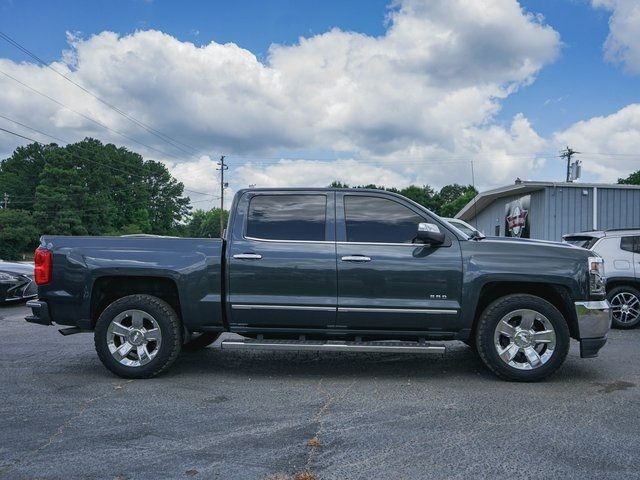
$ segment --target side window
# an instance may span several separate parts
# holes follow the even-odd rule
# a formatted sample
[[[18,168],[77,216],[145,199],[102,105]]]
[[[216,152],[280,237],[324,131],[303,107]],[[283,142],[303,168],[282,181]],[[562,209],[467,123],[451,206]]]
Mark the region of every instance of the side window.
[[[325,241],[326,207],[326,196],[306,194],[291,195],[256,195],[250,200],[246,230],[246,237],[273,240],[292,240]]]
[[[623,250],[631,252],[640,253],[640,236],[627,236],[627,237],[621,237],[620,248]]]
[[[419,223],[426,221],[423,217],[397,202],[387,199],[375,197],[347,195],[344,200],[347,242],[386,243],[411,243],[416,237]]]

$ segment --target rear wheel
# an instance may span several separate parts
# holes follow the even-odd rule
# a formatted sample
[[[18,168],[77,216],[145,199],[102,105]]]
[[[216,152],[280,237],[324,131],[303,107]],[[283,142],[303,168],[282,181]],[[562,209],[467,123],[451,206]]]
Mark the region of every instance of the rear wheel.
[[[640,324],[640,292],[635,288],[628,286],[619,286],[610,290],[607,296],[612,308],[612,323],[614,327],[622,329],[628,329],[636,327]]]
[[[179,318],[170,305],[159,298],[149,295],[131,295],[116,300],[103,311],[96,324],[94,335],[95,348],[102,363],[111,371],[117,375],[126,378],[151,378],[167,368],[174,362],[180,351],[182,344],[182,332]]]
[[[567,324],[561,313],[551,304],[542,298],[526,294],[515,294],[503,297],[495,301],[486,308],[479,321],[476,336],[477,349],[484,363],[499,377],[513,381],[538,381],[554,373],[563,364],[569,349],[570,337]]]
[[[214,332],[204,332],[199,334],[193,334],[191,338],[182,345],[182,350],[188,352],[192,352],[201,350],[205,348],[216,341],[220,335],[220,333]]]

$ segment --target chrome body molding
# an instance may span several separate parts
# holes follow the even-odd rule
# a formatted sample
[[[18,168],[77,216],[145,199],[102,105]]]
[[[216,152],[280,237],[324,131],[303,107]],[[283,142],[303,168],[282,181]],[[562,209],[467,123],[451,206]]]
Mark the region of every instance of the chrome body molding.
[[[314,306],[278,305],[250,304],[233,304],[231,308],[237,310],[299,310],[322,311],[326,311],[346,313],[404,313],[421,314],[457,314],[457,310],[453,309],[438,309],[384,308],[354,307],[336,307]]]
[[[351,313],[409,313],[416,314],[414,313],[433,314],[457,314],[457,310],[453,309],[432,309],[390,308],[348,307],[338,307],[338,312]]]
[[[606,336],[611,327],[612,315],[611,306],[607,300],[599,301],[583,301],[575,302],[575,306],[578,322],[580,339],[591,338],[601,338]]]
[[[231,308],[238,310],[300,310],[323,311],[328,311],[335,312],[337,307],[309,306],[283,305],[273,305],[251,304],[233,304]]]

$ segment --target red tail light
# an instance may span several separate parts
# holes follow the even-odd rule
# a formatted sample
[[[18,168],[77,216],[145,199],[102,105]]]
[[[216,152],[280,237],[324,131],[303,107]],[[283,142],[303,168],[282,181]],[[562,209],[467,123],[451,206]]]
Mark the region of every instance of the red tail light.
[[[35,252],[35,256],[34,260],[35,266],[35,281],[37,285],[45,285],[51,281],[52,273],[52,251],[39,247]]]

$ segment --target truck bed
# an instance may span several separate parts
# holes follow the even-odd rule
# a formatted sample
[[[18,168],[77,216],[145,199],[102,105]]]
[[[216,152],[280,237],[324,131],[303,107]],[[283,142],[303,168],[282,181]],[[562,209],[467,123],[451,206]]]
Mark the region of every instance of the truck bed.
[[[189,331],[210,330],[223,330],[222,291],[222,261],[224,242],[220,239],[210,239],[140,236],[111,237],[69,236],[42,236],[42,244],[52,251],[54,256],[53,282],[39,288],[39,298],[48,302],[52,311],[48,313],[57,323],[65,325],[85,325],[91,328],[91,322],[95,322],[94,312],[126,283],[128,292],[152,283],[176,291],[177,310]]]

